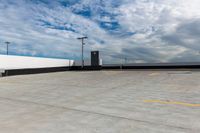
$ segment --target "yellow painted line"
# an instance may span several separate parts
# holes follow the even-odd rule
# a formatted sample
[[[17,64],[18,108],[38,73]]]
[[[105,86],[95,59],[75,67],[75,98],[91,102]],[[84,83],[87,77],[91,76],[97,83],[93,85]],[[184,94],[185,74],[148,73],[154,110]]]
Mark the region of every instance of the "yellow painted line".
[[[153,73],[149,74],[149,76],[156,76],[161,74],[159,73]]]
[[[180,105],[190,107],[200,107],[200,104],[194,104],[182,102],[172,101],[168,101],[154,100],[144,100],[145,103],[154,103],[167,104],[176,105]]]

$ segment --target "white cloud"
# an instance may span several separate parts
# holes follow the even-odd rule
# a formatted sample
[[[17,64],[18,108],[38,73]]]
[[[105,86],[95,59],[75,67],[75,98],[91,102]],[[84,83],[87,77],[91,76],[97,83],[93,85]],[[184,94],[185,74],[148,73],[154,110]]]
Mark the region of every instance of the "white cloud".
[[[62,6],[55,1],[49,1],[50,5],[39,2],[23,0],[11,1],[13,0],[0,0],[0,39],[2,44],[5,41],[10,41],[16,45],[12,47],[15,53],[21,54],[40,55],[45,56],[78,58],[80,54],[80,43],[76,38],[83,35],[87,35],[89,38],[86,51],[88,54],[90,50],[100,50],[105,61],[103,62],[108,62],[111,60],[121,61],[120,58],[128,57],[132,58],[131,62],[165,62],[179,60],[183,61],[186,57],[188,52],[188,58],[197,60],[198,59],[197,55],[191,53],[199,48],[200,41],[199,37],[200,29],[193,27],[200,25],[200,9],[198,6],[200,2],[199,0],[192,0],[188,1],[182,0],[169,0],[165,1],[157,0],[116,0],[88,0],[81,0],[71,6],[67,7]],[[109,22],[104,24],[111,28],[112,26],[111,22],[119,23],[119,27],[114,30],[119,34],[111,34],[108,29],[101,27],[97,22]],[[86,7],[90,9],[91,16],[82,16],[75,13],[77,12],[86,10]],[[0,47],[0,52],[4,51],[4,47]],[[122,36],[123,34],[127,34],[131,33],[130,35]],[[194,31],[197,35],[192,34]],[[105,15],[101,15],[103,11]]]

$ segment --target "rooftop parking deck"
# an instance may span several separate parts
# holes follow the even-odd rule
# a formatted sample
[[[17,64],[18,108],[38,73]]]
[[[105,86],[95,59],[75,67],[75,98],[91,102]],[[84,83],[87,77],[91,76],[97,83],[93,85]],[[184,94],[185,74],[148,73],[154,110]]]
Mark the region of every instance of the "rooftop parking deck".
[[[196,71],[148,71],[105,71],[71,72],[63,72],[46,74],[42,74],[18,76],[0,78],[0,132],[5,133],[200,133],[200,72]]]

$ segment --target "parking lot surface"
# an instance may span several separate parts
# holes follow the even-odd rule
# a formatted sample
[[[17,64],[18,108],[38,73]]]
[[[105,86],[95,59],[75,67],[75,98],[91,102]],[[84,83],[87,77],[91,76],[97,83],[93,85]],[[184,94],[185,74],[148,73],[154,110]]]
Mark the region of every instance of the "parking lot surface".
[[[18,76],[6,77],[0,78],[0,132],[3,133],[200,133],[200,72],[196,71],[148,71],[99,71],[77,72],[65,72],[42,74]]]

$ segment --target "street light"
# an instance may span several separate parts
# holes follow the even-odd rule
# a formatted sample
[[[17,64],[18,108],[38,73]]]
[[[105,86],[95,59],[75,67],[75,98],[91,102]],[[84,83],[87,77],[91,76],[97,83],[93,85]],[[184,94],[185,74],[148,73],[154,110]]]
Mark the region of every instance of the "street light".
[[[124,59],[125,63],[126,66],[128,60],[126,56]]]
[[[84,40],[89,38],[87,37],[81,37],[76,39],[81,40],[82,46],[82,70],[84,67],[84,44],[85,46]]]
[[[6,41],[8,42],[5,42],[7,48],[7,52],[6,52],[8,56],[9,52],[9,46],[10,42]]]

